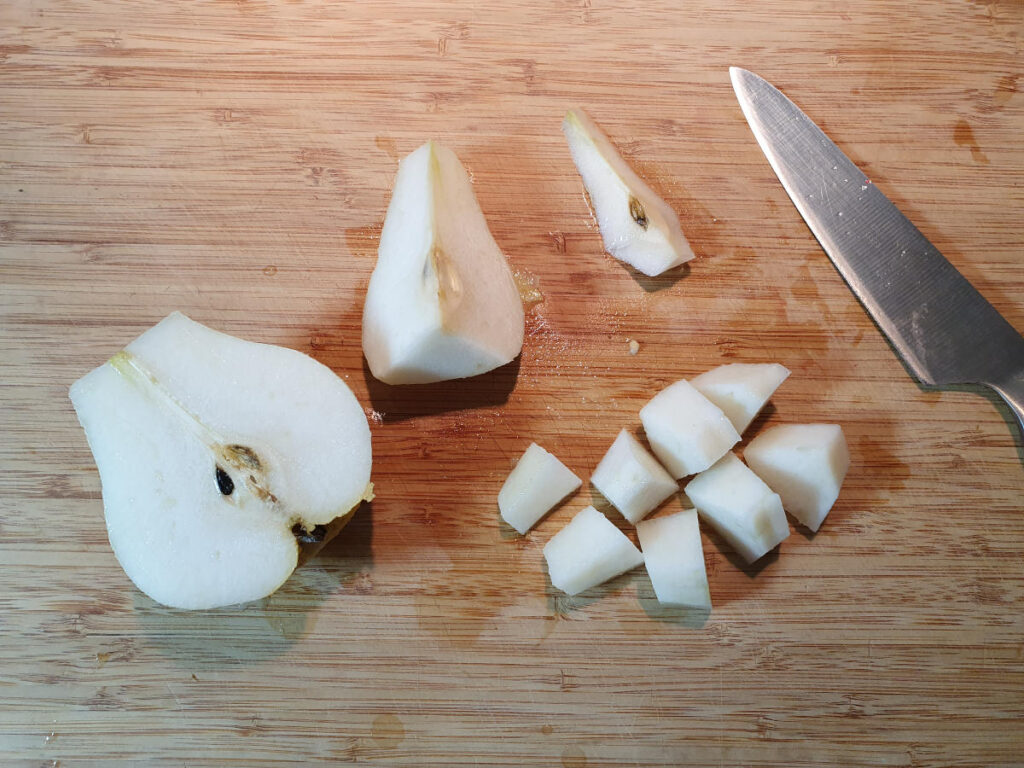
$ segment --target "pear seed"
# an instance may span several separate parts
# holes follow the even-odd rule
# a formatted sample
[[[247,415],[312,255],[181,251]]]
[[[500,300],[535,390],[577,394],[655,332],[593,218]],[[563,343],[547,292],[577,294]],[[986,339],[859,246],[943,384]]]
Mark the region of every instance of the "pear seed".
[[[634,196],[630,196],[629,201],[629,207],[630,213],[634,221],[645,231],[648,227],[648,219],[644,208],[641,202]]]
[[[294,536],[300,544],[316,544],[323,541],[327,532],[327,527],[324,525],[316,525],[312,531],[307,531],[305,527],[300,523],[296,523],[291,529]]]
[[[230,496],[234,490],[234,483],[231,477],[217,464],[215,472],[216,482],[221,493],[226,496]]]

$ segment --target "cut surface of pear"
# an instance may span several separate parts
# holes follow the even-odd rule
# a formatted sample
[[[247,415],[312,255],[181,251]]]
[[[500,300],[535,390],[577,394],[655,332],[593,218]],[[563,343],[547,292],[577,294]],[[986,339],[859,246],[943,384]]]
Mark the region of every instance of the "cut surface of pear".
[[[591,476],[591,483],[627,520],[635,525],[670,496],[678,491],[678,484],[658,462],[627,430],[622,429]]]
[[[724,364],[689,380],[692,385],[725,413],[738,433],[742,434],[761,410],[775,391],[791,373],[788,369],[778,363],[758,364]]]
[[[703,471],[709,467],[739,441],[740,437],[726,415],[686,380],[680,380],[668,386],[652,398],[640,411],[640,417],[648,440],[655,454],[668,471],[677,479]]]
[[[430,141],[402,159],[381,234],[377,262],[368,286],[362,321],[362,346],[370,371],[377,379],[392,384],[425,383],[473,376],[509,363],[521,352],[524,330],[524,313],[520,296],[507,261],[494,240],[474,194],[468,174],[452,151]]]
[[[111,546],[129,578],[149,597],[173,608],[203,609],[245,602],[271,594],[292,574],[304,545],[316,546],[337,530],[364,498],[370,498],[371,443],[366,415],[347,385],[327,367],[295,350],[237,339],[174,313],[138,337],[106,363],[74,383],[70,395],[100,473],[106,523]]]
[[[744,451],[744,457],[751,468],[774,491],[780,495],[784,509],[811,530],[817,531],[836,501],[850,464],[850,457],[844,434],[840,426],[835,424],[804,424],[800,425],[778,425],[767,430],[752,440]]]
[[[637,526],[637,532],[645,562],[658,601],[663,604],[708,609],[712,607],[697,513],[693,508],[641,521]]]
[[[544,515],[581,485],[581,479],[552,454],[537,444],[531,443],[507,478],[498,495],[498,501],[501,518],[523,535],[538,522]]]
[[[604,133],[581,109],[568,111],[562,125],[575,164],[589,196],[606,249],[614,257],[629,264],[646,275],[655,276],[694,258],[694,254],[681,228],[677,215],[628,165]]]
[[[570,595],[575,595],[600,584],[643,563],[643,556],[626,536],[598,510],[591,505],[582,510],[562,529],[551,538],[543,549],[552,585]]]
[[[759,559],[789,536],[790,531],[780,498],[749,468],[734,454],[729,452],[711,467],[698,475],[685,486],[685,493],[703,518],[712,524],[716,529],[748,563]]]

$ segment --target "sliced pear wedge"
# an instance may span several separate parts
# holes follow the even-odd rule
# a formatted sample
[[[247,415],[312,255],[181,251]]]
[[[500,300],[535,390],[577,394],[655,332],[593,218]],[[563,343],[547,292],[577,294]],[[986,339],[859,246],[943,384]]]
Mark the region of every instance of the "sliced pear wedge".
[[[521,351],[524,332],[524,313],[519,293],[506,259],[491,234],[475,196],[469,176],[453,152],[430,141],[402,159],[382,231],[377,263],[370,279],[363,314],[362,345],[370,371],[378,379],[390,384],[423,383],[474,376],[511,362]]]
[[[694,258],[694,254],[683,232],[677,215],[627,164],[600,128],[580,109],[568,111],[562,125],[575,164],[582,178],[599,225],[605,248],[611,255],[649,276],[655,276]]]
[[[365,414],[347,385],[329,369],[298,351],[237,339],[173,313],[72,386],[70,395],[99,469],[108,535],[114,552],[129,578],[149,597],[172,608],[203,609],[250,601],[271,594],[289,577],[300,559],[323,545],[348,519],[362,500],[372,498],[370,433]]]

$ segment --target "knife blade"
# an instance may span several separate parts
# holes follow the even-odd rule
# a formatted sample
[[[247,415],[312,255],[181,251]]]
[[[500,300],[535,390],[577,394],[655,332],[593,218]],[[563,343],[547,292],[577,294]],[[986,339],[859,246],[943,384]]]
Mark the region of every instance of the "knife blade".
[[[731,66],[730,75],[740,106],[759,144],[780,181],[822,248],[913,374],[925,385],[982,384],[991,387],[1008,403],[1024,433],[1024,339],[897,208],[795,104],[766,80],[746,70]]]

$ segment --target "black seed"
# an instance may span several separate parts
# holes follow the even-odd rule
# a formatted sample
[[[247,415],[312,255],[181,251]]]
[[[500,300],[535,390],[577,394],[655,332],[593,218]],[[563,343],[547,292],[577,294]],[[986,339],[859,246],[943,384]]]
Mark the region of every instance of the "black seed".
[[[299,543],[304,544],[314,544],[322,542],[326,536],[327,528],[325,525],[317,525],[311,532],[306,530],[301,524],[297,523],[291,529],[293,534]]]
[[[629,200],[629,207],[631,216],[638,225],[645,230],[648,228],[648,221],[645,210],[641,202],[635,197],[631,196]]]
[[[234,483],[231,477],[218,465],[215,472],[217,485],[220,491],[223,495],[228,496],[232,494],[234,490]]]

